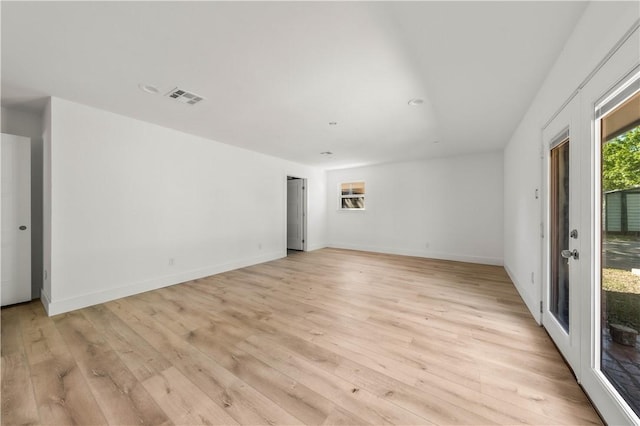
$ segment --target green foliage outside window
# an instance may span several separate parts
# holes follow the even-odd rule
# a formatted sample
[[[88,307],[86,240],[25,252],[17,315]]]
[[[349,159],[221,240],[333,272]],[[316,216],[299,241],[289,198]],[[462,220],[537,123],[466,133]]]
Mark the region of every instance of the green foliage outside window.
[[[603,191],[620,190],[640,186],[640,126],[639,126],[609,141],[603,146],[602,155],[602,183]]]

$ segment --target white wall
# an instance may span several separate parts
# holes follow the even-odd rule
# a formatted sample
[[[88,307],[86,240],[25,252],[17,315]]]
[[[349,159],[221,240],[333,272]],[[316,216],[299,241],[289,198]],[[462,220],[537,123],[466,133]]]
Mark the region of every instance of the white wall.
[[[559,57],[504,151],[504,233],[505,267],[536,320],[540,322],[539,305],[541,298],[541,241],[540,234],[541,212],[541,199],[534,199],[535,188],[541,188],[542,171],[541,154],[542,129],[545,124],[595,68],[630,27],[638,16],[638,2],[592,2],[577,25]]]
[[[286,178],[288,174],[307,178],[309,183],[309,245],[311,249],[323,247],[326,224],[326,176],[321,170],[296,164],[56,98],[51,98],[51,178],[51,233],[50,300],[46,301],[49,315],[232,269],[286,256]]]
[[[51,153],[52,123],[51,98],[45,108],[42,121],[43,135],[43,198],[42,200],[43,206],[43,280],[41,294],[41,299],[46,309],[48,309],[51,299],[51,211],[52,202],[51,197],[52,193],[51,172]]]
[[[31,241],[32,260],[31,264],[32,290],[32,298],[39,298],[43,275],[43,247],[42,236],[43,206],[42,199],[43,191],[42,184],[43,180],[42,171],[43,158],[42,115],[34,112],[10,109],[2,107],[1,112],[1,132],[5,133],[28,137],[31,139]]]
[[[503,260],[503,160],[501,151],[425,161],[401,163],[331,171],[327,172],[328,241],[330,246],[344,248],[500,265]],[[366,184],[366,211],[338,211],[338,183],[363,180]]]

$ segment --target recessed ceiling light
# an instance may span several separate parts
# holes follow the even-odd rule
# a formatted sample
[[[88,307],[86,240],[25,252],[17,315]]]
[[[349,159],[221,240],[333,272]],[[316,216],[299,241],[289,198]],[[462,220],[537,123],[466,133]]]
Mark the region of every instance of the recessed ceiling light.
[[[415,106],[420,105],[424,103],[424,100],[419,98],[415,98],[410,100],[409,99],[408,104],[411,106]]]
[[[441,142],[439,140],[435,140],[434,139],[433,144],[437,144]]]
[[[322,155],[332,155],[333,153],[329,151],[325,151],[320,153]]]
[[[334,126],[338,124],[336,121],[332,121],[328,123],[329,125]]]
[[[159,93],[159,89],[153,85],[143,84],[142,83],[138,85],[139,89],[147,93],[154,94],[155,94]]]

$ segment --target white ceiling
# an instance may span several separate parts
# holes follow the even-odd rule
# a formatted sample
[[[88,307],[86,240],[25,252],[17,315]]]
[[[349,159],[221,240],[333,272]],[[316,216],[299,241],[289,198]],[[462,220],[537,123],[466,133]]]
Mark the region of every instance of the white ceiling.
[[[26,109],[41,108],[47,96],[56,96],[219,141],[302,163],[329,168],[436,157],[500,149],[506,144],[587,4],[581,2],[97,2],[2,2],[2,106]],[[204,96],[206,101],[194,106],[183,105],[161,95],[177,86]],[[160,95],[144,93],[137,86],[142,83],[159,87]],[[422,106],[409,106],[407,102],[414,97],[426,100]],[[333,156],[321,156],[321,151],[332,151]]]

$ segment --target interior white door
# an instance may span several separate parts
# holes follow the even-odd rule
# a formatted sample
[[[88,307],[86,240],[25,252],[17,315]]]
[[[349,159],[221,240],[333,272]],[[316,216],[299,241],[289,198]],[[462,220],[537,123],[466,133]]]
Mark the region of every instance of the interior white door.
[[[582,233],[580,228],[580,176],[578,124],[579,104],[577,96],[565,108],[543,131],[544,169],[544,215],[545,221],[543,267],[543,298],[542,323],[545,328],[579,379],[580,373],[580,290],[580,238]]]
[[[2,306],[31,300],[31,219],[30,138],[12,135],[2,134],[1,143],[1,175],[2,179],[1,188],[2,205],[1,210],[1,302]]]
[[[289,179],[287,182],[287,248],[295,250],[304,250],[304,179]]]

